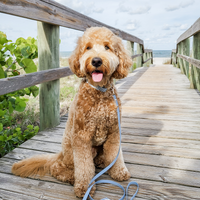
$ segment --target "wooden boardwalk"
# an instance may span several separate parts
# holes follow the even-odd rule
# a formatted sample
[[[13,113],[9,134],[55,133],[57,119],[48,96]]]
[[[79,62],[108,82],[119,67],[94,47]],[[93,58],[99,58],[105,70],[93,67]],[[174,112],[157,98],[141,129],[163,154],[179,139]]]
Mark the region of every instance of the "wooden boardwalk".
[[[186,76],[180,73],[180,69],[175,68],[171,65],[155,65],[148,68],[145,67],[137,69],[125,79],[118,82],[117,86],[122,102],[123,107],[122,116],[122,147],[126,164],[130,171],[132,176],[130,181],[138,181],[140,188],[136,200],[168,200],[186,200],[200,199],[200,111],[200,97],[195,90],[189,88],[190,84]],[[66,183],[60,182],[48,175],[41,179],[21,178],[11,174],[11,167],[13,163],[21,159],[29,157],[33,155],[58,152],[61,148],[61,142],[67,117],[63,117],[59,126],[48,131],[41,132],[36,136],[23,144],[19,147],[0,159],[0,199],[6,199],[10,200],[14,199],[33,200],[37,199],[56,200],[66,199],[68,200],[79,199],[74,196],[73,187]],[[116,200],[121,197],[121,191],[113,186],[105,185],[99,185],[94,200],[106,197]],[[131,195],[131,188],[134,192],[135,187],[130,187],[130,193]],[[109,176],[105,175],[100,178],[109,178]],[[128,182],[121,182],[125,187]]]

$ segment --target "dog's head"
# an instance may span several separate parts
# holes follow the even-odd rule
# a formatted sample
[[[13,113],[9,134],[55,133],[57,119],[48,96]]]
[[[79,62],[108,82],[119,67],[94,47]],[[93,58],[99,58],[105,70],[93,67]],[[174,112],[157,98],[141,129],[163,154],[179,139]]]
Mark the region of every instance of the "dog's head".
[[[104,27],[93,27],[86,30],[82,37],[80,37],[77,43],[77,47],[69,59],[69,64],[72,71],[74,73],[79,77],[86,77],[89,81],[95,85],[101,86],[105,85],[113,78],[120,79],[126,77],[130,68],[132,64],[132,61],[130,57],[124,47],[121,39],[108,29]]]

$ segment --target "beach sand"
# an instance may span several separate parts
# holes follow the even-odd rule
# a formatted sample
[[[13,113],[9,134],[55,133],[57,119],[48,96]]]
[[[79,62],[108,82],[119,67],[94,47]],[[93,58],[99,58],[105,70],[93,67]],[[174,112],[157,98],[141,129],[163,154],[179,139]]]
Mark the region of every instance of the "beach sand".
[[[153,58],[153,64],[161,64],[161,65],[165,63],[165,62],[170,60],[170,57],[163,57],[165,58],[155,57],[157,58]]]

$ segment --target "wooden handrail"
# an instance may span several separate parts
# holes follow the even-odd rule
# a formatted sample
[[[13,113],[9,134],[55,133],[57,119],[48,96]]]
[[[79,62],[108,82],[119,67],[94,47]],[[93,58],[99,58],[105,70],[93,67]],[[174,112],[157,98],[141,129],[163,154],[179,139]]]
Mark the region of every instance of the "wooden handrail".
[[[144,50],[144,45],[143,40],[123,31],[112,27],[86,16],[71,9],[52,0],[0,0],[0,12],[12,15],[30,19],[38,21],[37,25],[38,35],[38,59],[40,72],[33,73],[4,79],[0,79],[0,83],[1,87],[0,94],[1,95],[16,91],[28,87],[39,84],[41,84],[40,91],[40,129],[42,130],[54,127],[59,124],[59,86],[59,81],[53,81],[73,74],[68,67],[66,68],[59,68],[59,26],[70,28],[77,30],[83,31],[87,28],[96,26],[101,27],[103,26],[108,28],[121,38],[130,42],[138,44],[138,54],[132,57],[138,57],[137,67],[141,67],[143,63],[143,54],[149,59],[144,63],[153,58],[149,58],[152,54],[152,50],[148,49]],[[50,110],[48,104],[55,108]],[[46,49],[50,50],[46,55]],[[54,43],[50,42],[54,39]],[[51,69],[49,70],[43,70],[45,69]]]
[[[142,57],[144,55],[142,54],[135,54],[137,55],[132,55],[131,57],[132,59],[138,57]]]
[[[172,50],[171,59],[173,61],[172,64],[176,67],[180,68],[182,73],[186,75],[189,79],[191,84],[191,88],[194,88],[199,90],[200,92],[200,51],[199,47],[200,43],[200,18],[198,18],[198,20],[187,30],[178,38],[177,42],[177,46],[175,50]],[[192,57],[190,57],[191,53],[191,42],[190,37],[193,36],[192,51]]]
[[[122,38],[122,39],[141,44],[143,47],[143,40],[123,31],[120,30],[107,25],[84,15],[69,8],[63,5],[51,0],[5,0],[0,0],[0,12],[21,17],[39,21],[44,22],[51,24],[65,27],[74,29],[76,30],[85,31],[85,29],[94,26],[103,26],[108,28],[112,31],[117,35]]]
[[[150,53],[154,51],[151,49],[144,49],[144,53]]]
[[[59,68],[47,70],[42,71],[28,74],[22,75],[17,76],[8,78],[0,79],[0,84],[1,88],[0,91],[0,95],[3,95],[12,92],[28,87],[32,86],[46,82],[56,80],[73,74],[70,69],[69,67],[62,67],[64,68]]]
[[[177,54],[177,57],[181,58],[185,60],[191,64],[195,66],[200,69],[200,60],[192,58],[191,57],[179,54]]]
[[[142,63],[144,64],[153,58],[151,57],[149,58]]]
[[[200,32],[200,18],[198,18],[198,20],[188,29],[178,38],[177,43],[178,44],[188,38],[192,36],[198,32]]]

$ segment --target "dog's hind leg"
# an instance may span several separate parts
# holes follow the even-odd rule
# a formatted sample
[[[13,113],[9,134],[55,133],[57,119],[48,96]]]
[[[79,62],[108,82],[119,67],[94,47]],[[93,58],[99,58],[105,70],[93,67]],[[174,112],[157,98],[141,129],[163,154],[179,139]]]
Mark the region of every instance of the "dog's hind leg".
[[[67,138],[63,138],[63,149],[59,157],[56,161],[50,168],[50,172],[52,176],[53,176],[57,179],[64,182],[67,182],[73,185],[74,183],[74,167],[73,154],[70,142],[65,140]]]

